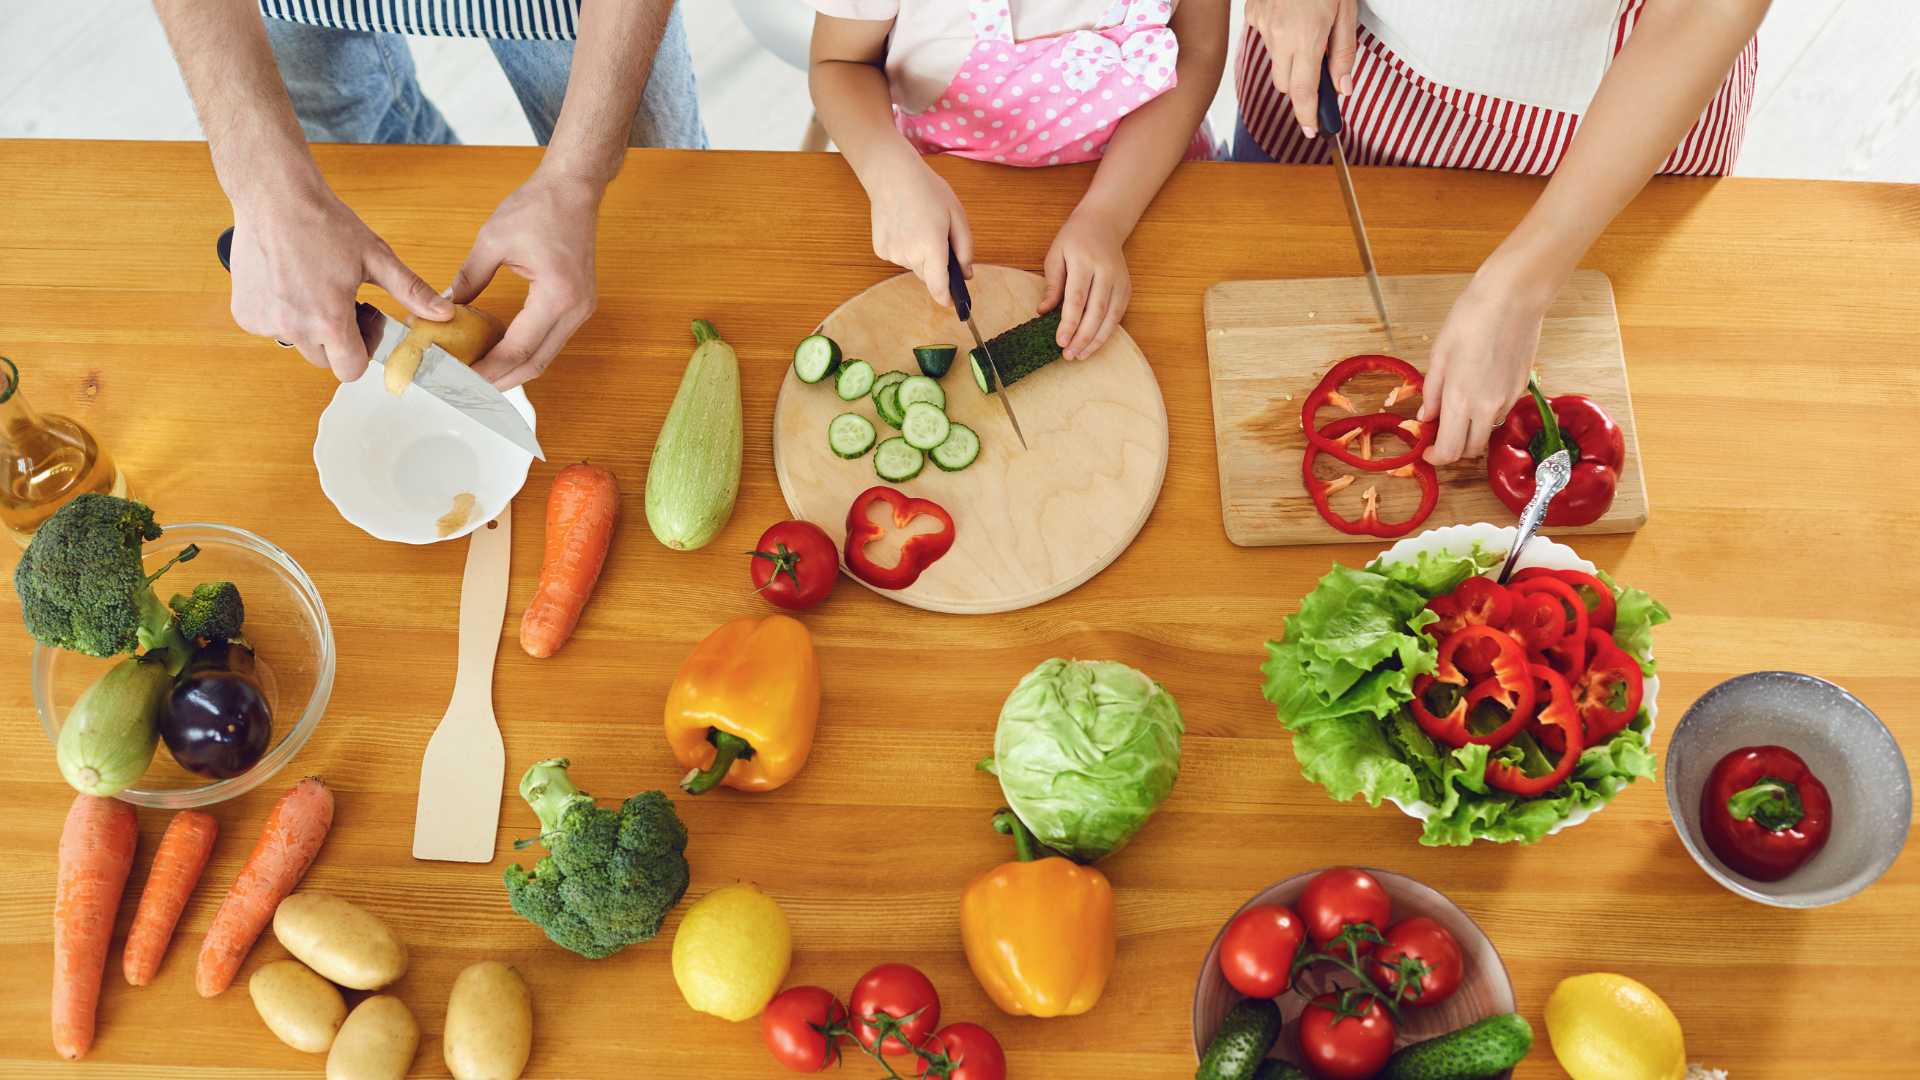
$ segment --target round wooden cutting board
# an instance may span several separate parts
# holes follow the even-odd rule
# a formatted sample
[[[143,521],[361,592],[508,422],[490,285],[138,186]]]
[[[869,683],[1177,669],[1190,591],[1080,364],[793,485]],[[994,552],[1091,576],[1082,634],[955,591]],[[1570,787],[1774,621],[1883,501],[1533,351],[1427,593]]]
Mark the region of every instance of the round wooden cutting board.
[[[961,351],[943,382],[949,417],[974,429],[983,445],[978,459],[963,472],[944,473],[929,460],[920,476],[893,487],[944,506],[956,521],[956,544],[908,589],[881,592],[916,608],[957,613],[989,613],[1021,609],[1063,594],[1091,578],[1117,558],[1142,527],[1159,493],[1168,461],[1168,419],[1158,384],[1146,358],[1123,328],[1090,358],[1057,361],[1012,386],[1012,401],[1029,443],[1023,451],[998,402],[979,392],[967,365],[971,336],[952,310],[935,305],[918,279],[905,273],[874,286],[840,306],[818,328],[840,344],[847,359],[866,359],[880,373],[896,369],[919,374],[911,349],[917,344],[954,343]],[[848,403],[838,398],[830,379],[811,386],[800,382],[789,365],[774,412],[774,461],[783,497],[795,517],[819,523],[843,546],[848,508],[857,494],[879,483],[871,454],[849,462],[835,456],[827,445],[827,425],[839,412],[854,411],[874,422],[881,441],[898,433],[879,420],[870,397]],[[987,338],[1032,317],[1045,288],[1040,276],[1006,267],[978,265],[970,285],[976,323]]]

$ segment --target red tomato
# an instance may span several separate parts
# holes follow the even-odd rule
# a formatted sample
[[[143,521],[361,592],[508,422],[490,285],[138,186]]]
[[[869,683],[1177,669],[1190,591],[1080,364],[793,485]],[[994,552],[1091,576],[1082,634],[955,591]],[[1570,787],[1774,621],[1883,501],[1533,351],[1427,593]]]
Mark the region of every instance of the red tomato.
[[[845,1008],[828,990],[817,986],[799,986],[784,991],[769,1003],[761,1015],[762,1036],[775,1059],[789,1070],[804,1072],[822,1071],[840,1059],[839,1036],[829,1038],[816,1028],[844,1022],[847,1015]]]
[[[928,1062],[922,1060],[919,1075],[922,1079],[943,1075],[949,1080],[1006,1080],[1007,1066],[1004,1051],[995,1037],[983,1027],[970,1023],[958,1023],[946,1027],[919,1044],[924,1050],[945,1055],[953,1068],[944,1074],[933,1073]]]
[[[763,533],[750,556],[750,574],[756,590],[772,604],[790,610],[808,609],[824,601],[834,588],[839,574],[839,551],[830,536],[819,526],[805,521],[782,521],[770,527]]]
[[[1221,941],[1219,957],[1221,970],[1227,981],[1242,994],[1250,997],[1275,998],[1289,987],[1292,962],[1306,936],[1305,927],[1292,909],[1280,904],[1255,906],[1239,914],[1229,925]]]
[[[1437,1005],[1451,996],[1458,988],[1462,978],[1464,963],[1462,951],[1453,935],[1441,924],[1426,916],[1415,916],[1396,923],[1385,933],[1386,941],[1374,955],[1371,974],[1376,982],[1391,995],[1399,985],[1399,957],[1410,956],[1427,966],[1426,973],[1411,981],[1403,1001],[1422,1006]]]
[[[1323,947],[1350,924],[1367,923],[1382,931],[1390,922],[1391,901],[1379,882],[1364,870],[1348,867],[1337,867],[1322,872],[1307,884],[1296,905],[1315,944]],[[1366,955],[1373,950],[1375,943],[1361,939],[1357,943],[1359,954]]]
[[[1393,1051],[1395,1031],[1391,1017],[1377,998],[1368,995],[1358,1004],[1359,1016],[1339,1017],[1336,1011],[1337,996],[1328,993],[1314,999],[1303,1011],[1297,1028],[1303,1062],[1310,1073],[1322,1080],[1368,1080],[1384,1068]]]
[[[878,966],[861,977],[849,998],[848,1006],[853,1019],[854,1035],[871,1050],[882,1033],[870,1018],[885,1014],[901,1021],[898,1028],[908,1042],[902,1042],[900,1036],[887,1037],[879,1049],[886,1055],[908,1054],[939,1027],[940,1005],[937,991],[924,974],[907,964],[891,963]]]

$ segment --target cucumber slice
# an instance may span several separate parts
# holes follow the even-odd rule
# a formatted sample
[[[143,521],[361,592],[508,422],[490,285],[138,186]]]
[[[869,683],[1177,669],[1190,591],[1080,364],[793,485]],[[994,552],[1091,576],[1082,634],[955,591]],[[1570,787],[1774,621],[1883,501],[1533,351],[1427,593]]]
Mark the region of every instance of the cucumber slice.
[[[993,389],[990,383],[990,373],[980,357],[970,352],[970,366],[977,386],[983,394],[991,394]]]
[[[875,392],[874,396],[876,411],[882,421],[897,429],[901,426],[904,420],[904,409],[899,403],[898,398],[901,382],[895,382]]]
[[[948,373],[957,354],[957,346],[952,344],[917,345],[912,350],[922,374],[931,378],[940,379]]]
[[[902,382],[898,400],[903,411],[908,406],[916,402],[926,402],[943,411],[946,403],[946,396],[939,383],[933,379],[925,376],[911,376]]]
[[[893,370],[879,375],[874,382],[871,392],[877,399],[879,393],[887,387],[904,381],[911,374],[905,371]]]
[[[864,360],[855,359],[844,364],[837,375],[835,389],[841,400],[850,401],[858,400],[868,394],[875,380],[875,371],[871,364]]]
[[[929,455],[937,467],[944,471],[959,471],[966,468],[977,459],[980,449],[980,444],[977,434],[968,426],[958,423],[950,423],[947,438],[930,451]]]
[[[815,334],[803,339],[796,347],[794,353],[794,367],[796,374],[802,382],[810,384],[817,383],[834,373],[839,367],[842,355],[840,346],[828,336]]]
[[[839,457],[845,459],[856,459],[863,456],[874,446],[876,439],[876,430],[872,422],[858,414],[849,412],[840,414],[830,422],[828,430],[828,441],[830,448]]]
[[[903,437],[895,436],[880,443],[874,457],[875,470],[880,479],[897,483],[912,479],[918,475],[924,467],[925,455],[922,451],[910,445]]]
[[[950,434],[950,423],[944,413],[938,408],[926,402],[915,402],[906,406],[901,426],[902,434],[909,445],[921,450],[930,450],[942,444]]]

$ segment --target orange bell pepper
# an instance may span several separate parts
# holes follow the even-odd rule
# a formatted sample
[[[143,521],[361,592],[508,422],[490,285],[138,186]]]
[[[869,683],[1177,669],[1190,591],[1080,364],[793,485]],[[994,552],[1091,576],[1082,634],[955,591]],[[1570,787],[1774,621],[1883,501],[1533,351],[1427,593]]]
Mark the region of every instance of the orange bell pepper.
[[[1017,858],[978,875],[965,889],[961,902],[962,939],[969,965],[989,997],[1001,1010],[1016,1016],[1054,1017],[1082,1014],[1096,1005],[1113,967],[1117,945],[1111,884],[1100,871],[1056,855],[1037,857],[1046,850],[1011,810],[1001,810],[994,818],[995,829],[1014,837]]]
[[[789,782],[805,765],[815,733],[820,709],[820,672],[806,626],[791,617],[775,614],[762,619],[741,618],[720,626],[698,645],[679,670],[665,705],[665,734],[676,760],[691,770],[680,784],[689,794],[701,794],[720,784],[746,791],[769,791]]]

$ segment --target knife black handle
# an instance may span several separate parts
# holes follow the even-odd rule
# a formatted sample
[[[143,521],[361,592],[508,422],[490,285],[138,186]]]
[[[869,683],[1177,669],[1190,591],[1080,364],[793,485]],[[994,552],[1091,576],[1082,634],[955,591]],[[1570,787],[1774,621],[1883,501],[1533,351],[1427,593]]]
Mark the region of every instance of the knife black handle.
[[[950,293],[956,314],[961,321],[970,320],[971,308],[971,299],[966,279],[954,248],[950,241],[948,250],[947,270]]]
[[[1317,108],[1319,132],[1324,135],[1337,136],[1343,131],[1344,125],[1337,93],[1330,69],[1330,57],[1323,55],[1319,80]]]
[[[385,315],[372,305],[356,301],[356,322],[365,338],[370,332],[376,334],[383,323]],[[216,241],[216,257],[224,269],[231,273],[231,252],[235,229],[230,225],[220,233]],[[291,347],[290,343],[275,340],[283,347]]]

